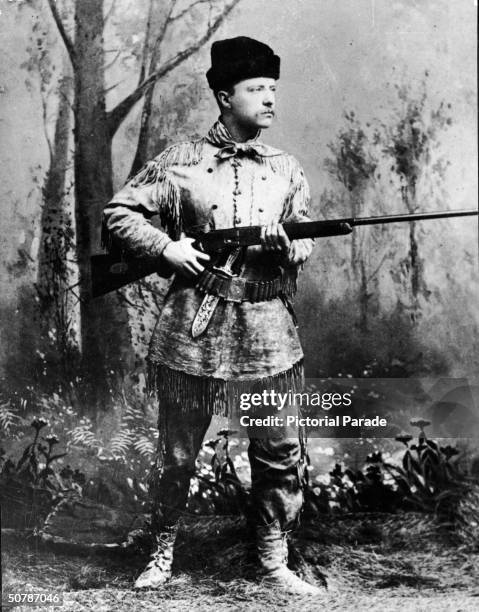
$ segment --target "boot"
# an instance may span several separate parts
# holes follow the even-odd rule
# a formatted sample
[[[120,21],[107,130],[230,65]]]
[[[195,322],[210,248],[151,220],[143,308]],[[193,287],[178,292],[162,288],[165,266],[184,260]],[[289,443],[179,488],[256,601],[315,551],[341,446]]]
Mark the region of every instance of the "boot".
[[[277,587],[289,593],[299,595],[319,595],[323,593],[322,589],[307,583],[294,574],[287,566],[287,545],[286,534],[281,532],[279,521],[275,520],[269,525],[257,527],[257,549],[262,581],[265,584]]]
[[[173,560],[173,551],[178,530],[179,524],[177,523],[172,526],[164,528],[155,534],[155,549],[151,555],[150,561],[144,570],[136,580],[134,586],[136,588],[158,588],[168,581],[171,577],[171,571]]]

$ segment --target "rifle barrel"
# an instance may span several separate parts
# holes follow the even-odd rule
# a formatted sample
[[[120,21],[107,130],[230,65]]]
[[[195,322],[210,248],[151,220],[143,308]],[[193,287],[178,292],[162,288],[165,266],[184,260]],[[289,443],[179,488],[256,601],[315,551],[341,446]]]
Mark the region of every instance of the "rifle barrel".
[[[383,224],[401,222],[411,222],[415,221],[441,218],[460,217],[478,215],[479,211],[477,210],[458,210],[456,211],[441,211],[393,215],[370,217],[358,218],[354,218],[352,225],[357,226]]]
[[[384,224],[410,222],[442,218],[473,216],[477,216],[479,211],[475,210],[459,210],[455,211],[440,211],[417,213],[355,218],[345,218],[307,222],[299,222],[285,223],[284,228],[286,233],[290,239],[324,237],[349,234],[353,227],[360,226]]]

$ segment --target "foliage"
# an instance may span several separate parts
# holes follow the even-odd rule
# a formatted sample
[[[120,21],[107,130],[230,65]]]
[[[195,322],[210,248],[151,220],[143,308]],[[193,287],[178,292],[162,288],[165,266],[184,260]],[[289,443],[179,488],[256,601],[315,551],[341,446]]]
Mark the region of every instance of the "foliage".
[[[333,157],[325,159],[325,168],[338,179],[341,184],[345,186],[349,192],[353,192],[357,195],[374,176],[378,162],[377,157],[374,153],[371,146],[371,139],[366,130],[361,125],[354,111],[344,112],[345,126],[339,130],[336,141],[329,143],[328,147]]]
[[[23,420],[21,418],[13,408],[9,401],[5,401],[0,403],[0,429],[4,431],[7,436],[11,434],[12,430]]]
[[[240,479],[235,462],[232,458],[230,450],[231,444],[231,437],[238,432],[226,429],[218,432],[218,438],[206,442],[204,446],[213,453],[209,465],[199,465],[191,489],[194,498],[189,500],[189,508],[195,512],[222,514],[235,514],[242,513],[246,515],[249,513],[250,496],[249,487]],[[241,463],[242,457],[237,455],[236,460]]]
[[[402,203],[409,212],[413,213],[419,208],[424,209],[424,204],[419,205],[419,185],[428,179],[432,187],[427,195],[432,196],[435,185],[440,185],[449,162],[442,157],[433,160],[434,151],[438,148],[441,134],[452,122],[450,114],[451,105],[443,100],[436,109],[428,109],[427,90],[427,70],[422,83],[422,93],[416,97],[409,86],[396,86],[400,107],[394,120],[389,126],[382,125],[382,142],[383,150],[392,160],[391,170],[398,176]],[[427,297],[428,293],[424,278],[424,260],[420,255],[419,242],[417,237],[415,224],[411,222],[409,234],[409,251],[407,257],[402,260],[401,266],[409,280],[412,297],[412,317],[417,318],[420,306],[418,299],[421,295]]]
[[[342,244],[336,239],[329,244],[336,251],[334,284],[338,283],[337,261],[343,268],[344,281],[351,287],[339,297],[330,297],[326,303],[322,288],[317,286],[316,278],[311,278],[301,309],[306,313],[304,338],[307,349],[310,373],[332,376],[345,371],[361,377],[363,371],[371,368],[376,376],[409,376],[413,373],[445,373],[449,369],[445,351],[436,351],[430,339],[425,342],[418,334],[419,313],[433,294],[424,279],[419,237],[423,230],[412,223],[399,228],[386,225],[355,230],[350,239],[350,258],[346,258]],[[396,86],[396,100],[387,123],[375,119],[368,123],[361,122],[353,111],[344,113],[344,124],[329,145],[330,155],[325,161],[325,167],[335,182],[334,189],[322,193],[321,210],[325,216],[390,214],[393,210],[415,212],[421,196],[421,209],[428,209],[427,201],[443,197],[442,187],[447,162],[438,152],[442,135],[451,123],[450,105],[443,101],[436,108],[432,108],[427,94],[427,76],[418,93],[408,86]],[[317,320],[327,321],[318,331]]]
[[[415,200],[418,184],[424,174],[433,170],[441,175],[450,163],[441,157],[433,160],[434,152],[438,147],[442,132],[452,124],[451,111],[452,105],[443,100],[436,109],[428,109],[427,85],[428,73],[426,70],[422,83],[422,91],[416,96],[409,85],[395,86],[399,105],[394,120],[388,126],[381,124],[383,134],[381,140],[384,152],[392,158],[394,164],[390,169],[400,177],[402,198],[411,212],[417,204]],[[408,196],[414,200],[409,203]]]
[[[78,469],[74,470],[68,465],[60,469],[57,465],[59,461],[67,453],[55,453],[55,447],[60,442],[55,435],[43,436],[40,432],[48,425],[47,421],[41,418],[34,418],[30,424],[34,431],[33,441],[27,444],[20,458],[16,463],[7,457],[4,450],[0,448],[0,483],[3,526],[28,527],[38,526],[48,513],[65,495],[72,494],[82,495],[82,487],[85,482],[85,476]]]
[[[65,211],[53,213],[47,210],[43,221],[41,270],[39,276],[39,281],[36,285],[38,314],[43,337],[40,338],[41,348],[37,350],[37,366],[43,373],[43,377],[37,377],[44,383],[48,382],[49,389],[60,382],[64,385],[74,379],[80,365],[80,354],[78,346],[78,322],[76,318],[74,305],[77,300],[74,291],[74,270],[71,260],[74,249],[74,236],[70,214]]]
[[[369,319],[368,329],[362,329],[357,322],[357,298],[349,291],[343,298],[333,299],[326,302],[320,292],[314,293],[310,290],[310,294],[304,297],[301,307],[304,321],[302,338],[308,357],[306,364],[308,376],[322,378],[348,374],[355,378],[367,376],[373,378],[402,378],[434,375],[439,376],[447,375],[449,371],[449,357],[447,353],[433,347],[419,335],[406,307],[399,303],[389,312],[378,313]],[[327,322],[318,329],[316,321]]]
[[[9,452],[2,450],[0,481],[3,493],[4,523],[18,527],[39,526],[50,510],[66,495],[79,495],[111,507],[120,507],[136,512],[142,512],[149,497],[144,483],[154,456],[158,433],[152,423],[153,413],[147,413],[133,393],[125,392],[115,398],[115,408],[110,416],[96,422],[86,416],[81,416],[58,394],[37,397],[35,405],[39,415],[33,418],[27,416],[33,400],[7,401],[4,396],[1,404],[0,421],[13,443]],[[461,534],[461,541],[477,537],[477,509],[474,505],[479,489],[458,465],[458,449],[451,446],[442,446],[427,438],[424,429],[428,423],[422,419],[410,422],[421,430],[414,444],[410,434],[399,435],[396,439],[407,447],[398,463],[385,459],[379,450],[368,455],[364,468],[335,465],[327,477],[318,476],[306,482],[304,512],[306,518],[314,523],[322,514],[419,511],[434,516],[438,524]],[[236,432],[224,429],[218,432],[216,438],[205,443],[202,456],[211,455],[208,461],[198,461],[196,475],[192,480],[188,507],[191,514],[250,514],[250,488],[247,473],[247,451],[234,449]],[[13,460],[15,445],[22,448],[18,459]],[[60,439],[65,439],[64,448],[59,453]],[[314,467],[309,463],[305,474],[310,474]],[[33,439],[23,434],[33,430]]]
[[[442,447],[436,442],[427,438],[424,429],[430,422],[421,419],[412,419],[411,424],[420,428],[417,443],[411,444],[413,436],[408,434],[400,434],[395,438],[407,446],[399,465],[386,461],[380,451],[373,452],[366,458],[366,467],[360,470],[344,469],[338,462],[329,474],[329,482],[316,484],[308,491],[305,510],[309,517],[326,512],[380,512],[417,511],[432,514],[441,525],[453,527],[461,522],[459,508],[465,504],[471,491],[475,491],[474,482],[453,460],[458,457],[460,451],[449,445]],[[476,507],[476,520],[479,520],[478,511]]]
[[[365,469],[354,471],[348,468],[343,472],[340,465],[336,464],[334,469],[330,473],[330,488],[332,495],[332,501],[333,507],[338,507],[347,512],[393,512],[401,505],[400,495],[387,480],[384,474],[376,463],[375,456],[373,455],[367,458],[368,465]]]
[[[321,212],[327,216],[364,216],[392,213],[396,207],[397,212],[413,212],[430,209],[429,202],[437,203],[444,199],[444,186],[445,172],[449,164],[440,150],[441,138],[451,124],[451,104],[444,100],[432,107],[428,91],[428,76],[427,72],[418,90],[409,85],[396,85],[387,122],[376,119],[363,123],[353,111],[344,112],[344,123],[328,146],[330,154],[324,161],[324,166],[334,181],[333,189],[323,191],[321,199]],[[376,318],[385,315],[397,308],[407,315],[416,328],[425,306],[432,296],[432,289],[427,285],[424,272],[425,260],[423,253],[424,224],[409,223],[401,228],[387,225],[357,229],[345,243],[350,245],[349,261],[345,258],[344,249],[338,241],[331,241],[332,248],[336,251],[335,262],[347,263],[343,270],[345,281],[351,286],[345,301],[353,300],[357,307],[350,322],[353,335],[372,333]]]
[[[367,456],[365,468],[352,469],[337,463],[326,478],[319,476],[312,483],[308,477],[304,492],[305,500],[303,512],[306,518],[314,522],[322,515],[331,513],[398,512],[416,511],[432,514],[442,526],[458,524],[457,510],[461,504],[471,504],[468,494],[471,489],[471,480],[453,461],[459,454],[458,450],[451,446],[442,447],[432,440],[427,439],[424,429],[428,422],[414,419],[411,424],[421,427],[417,442],[409,446],[412,436],[408,434],[399,435],[396,439],[407,446],[399,466],[386,461],[379,450]],[[190,501],[190,507],[202,512],[227,513],[248,513],[249,485],[239,478],[229,452],[230,438],[235,432],[224,430],[218,433],[219,438],[207,442],[206,446],[214,452],[209,467],[201,466],[197,474],[197,484],[193,487],[194,499]],[[308,458],[307,473],[312,469]]]
[[[9,485],[11,492],[20,487],[18,494],[12,493],[22,508],[17,512],[29,517],[25,524],[31,525],[44,518],[45,513],[55,505],[63,495],[73,493],[66,485],[75,474],[83,473],[88,475],[77,493],[101,503],[138,510],[148,494],[144,481],[154,454],[158,432],[154,424],[153,408],[148,404],[144,405],[143,396],[134,390],[124,391],[114,398],[114,408],[106,415],[100,415],[95,420],[82,413],[69,402],[68,394],[59,392],[48,395],[34,392],[30,387],[23,399],[14,393],[9,399],[5,393],[0,408],[0,424],[5,435],[4,470],[2,477]],[[53,454],[37,435],[32,442],[26,443],[31,430],[31,424],[41,423],[42,433],[48,425],[48,439],[53,446],[62,445],[62,452]],[[32,495],[42,495],[42,507],[31,501]],[[74,470],[64,461],[67,456],[69,464],[74,465]],[[32,420],[32,414],[39,415]]]
[[[424,428],[431,423],[422,419],[411,420],[412,425],[419,427],[418,443],[409,445],[411,436],[400,436],[399,438],[407,447],[403,457],[401,466],[396,466],[382,461],[381,455],[377,459],[378,463],[382,463],[383,469],[388,471],[392,475],[405,504],[420,511],[433,513],[442,520],[446,520],[454,509],[455,502],[467,491],[471,484],[470,479],[451,460],[460,453],[457,449],[449,445],[442,447],[436,442],[427,438]]]

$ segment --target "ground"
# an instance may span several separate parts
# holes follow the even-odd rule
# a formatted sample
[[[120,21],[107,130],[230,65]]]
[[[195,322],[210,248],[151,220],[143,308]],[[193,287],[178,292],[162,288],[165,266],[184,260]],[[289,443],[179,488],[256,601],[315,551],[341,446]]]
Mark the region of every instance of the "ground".
[[[64,592],[64,606],[53,608],[58,611],[141,612],[164,610],[180,612],[246,610],[273,611],[301,606],[301,612],[320,610],[348,612],[388,612],[401,611],[470,612],[479,610],[479,552],[460,546],[437,529],[427,516],[410,515],[368,515],[337,518],[324,517],[302,527],[293,539],[290,554],[290,566],[309,580],[328,585],[321,598],[298,599],[275,592],[258,584],[251,555],[251,543],[242,520],[234,517],[187,519],[178,541],[173,579],[166,587],[152,591],[133,591],[132,583],[146,561],[145,556],[127,551],[86,550],[79,547],[49,545],[11,533],[3,533],[3,590],[14,591],[41,589]]]

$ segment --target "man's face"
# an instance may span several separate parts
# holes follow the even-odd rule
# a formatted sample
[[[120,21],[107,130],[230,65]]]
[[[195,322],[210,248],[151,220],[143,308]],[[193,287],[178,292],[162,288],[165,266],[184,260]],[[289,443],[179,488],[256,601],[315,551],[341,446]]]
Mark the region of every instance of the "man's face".
[[[269,127],[273,120],[275,112],[275,102],[276,80],[272,78],[261,77],[244,80],[236,84],[233,89],[229,94],[227,99],[230,105],[229,110],[239,124],[246,128],[264,129]]]

